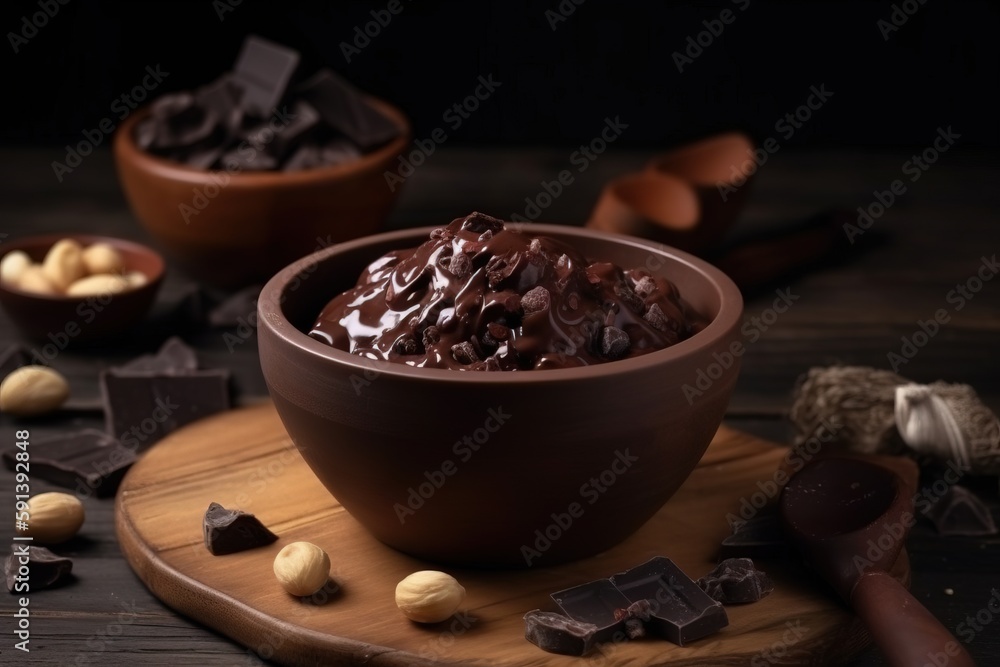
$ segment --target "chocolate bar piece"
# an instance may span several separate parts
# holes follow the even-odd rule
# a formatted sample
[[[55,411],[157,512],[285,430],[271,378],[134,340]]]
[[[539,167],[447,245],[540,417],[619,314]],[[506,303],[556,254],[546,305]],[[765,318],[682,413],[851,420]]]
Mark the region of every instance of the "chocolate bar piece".
[[[213,555],[223,555],[235,553],[270,544],[279,538],[263,525],[254,515],[238,510],[230,510],[213,501],[205,512],[203,524],[204,539],[206,547]]]
[[[626,636],[625,627],[625,620],[620,611],[628,608],[633,600],[628,599],[609,579],[600,579],[550,594],[550,596],[566,616],[576,621],[597,626],[593,639],[598,643],[603,643],[624,640]]]
[[[708,574],[698,580],[697,585],[713,599],[723,604],[744,604],[758,601],[770,593],[774,587],[772,582],[765,572],[756,569],[752,560],[747,558],[731,558],[722,561]]]
[[[355,87],[329,69],[323,69],[298,87],[297,92],[316,109],[324,122],[344,135],[364,151],[369,151],[392,140],[400,134],[400,129],[390,120],[369,104]]]
[[[668,558],[655,557],[641,565],[611,577],[610,582],[631,602],[649,600],[652,606],[651,617],[646,626],[650,631],[681,646],[714,633],[728,625],[728,618],[721,604],[709,597],[705,592]]]
[[[95,429],[83,429],[37,439],[32,444],[31,471],[34,476],[76,491],[77,495],[103,497],[110,497],[114,495],[126,471],[136,461],[136,452],[105,433]],[[4,464],[11,470],[15,469],[17,447],[3,451]]]
[[[525,638],[531,643],[548,652],[564,655],[579,656],[587,655],[593,648],[594,636],[598,629],[596,625],[577,621],[558,613],[533,610],[525,614]]]
[[[155,354],[141,356],[134,359],[121,366],[113,367],[112,371],[118,374],[135,373],[182,373],[189,371],[197,370],[198,364],[196,353],[177,336],[172,336],[166,340]]]
[[[100,381],[106,416],[107,432],[118,437],[123,443],[135,442],[137,452],[141,453],[160,439],[182,426],[207,416],[229,409],[230,403],[228,387],[229,373],[224,370],[202,370],[182,373],[131,372],[121,373],[106,371],[101,374]]]
[[[0,354],[0,381],[8,375],[22,366],[30,365],[31,359],[27,349],[20,345],[15,344],[7,347]]]
[[[954,485],[927,511],[926,516],[932,521],[939,534],[946,536],[984,536],[997,534],[997,528],[989,508],[973,492],[959,485]]]
[[[281,127],[273,134],[273,138],[267,146],[267,151],[278,159],[282,159],[298,146],[315,134],[320,125],[320,118],[316,109],[306,102],[297,100],[292,107],[291,118],[288,123]]]
[[[746,521],[735,524],[733,533],[722,541],[718,557],[720,561],[729,558],[737,558],[742,557],[754,559],[762,559],[775,557],[783,555],[788,549],[783,533],[778,513],[773,510],[760,513]]]
[[[34,547],[22,542],[17,542],[12,545],[11,552],[4,564],[6,583],[10,593],[26,593],[57,586],[70,578],[73,564],[71,559],[59,556],[44,547]]]
[[[266,116],[270,114],[284,95],[288,83],[299,62],[299,53],[257,36],[249,36],[244,42],[234,68],[234,81],[244,89],[243,103],[246,109],[259,116]]]
[[[230,141],[238,136],[244,119],[244,110],[241,104],[244,94],[243,89],[235,82],[232,75],[226,74],[215,81],[197,90],[194,96],[197,103],[216,120],[217,126],[221,131],[223,143]]]

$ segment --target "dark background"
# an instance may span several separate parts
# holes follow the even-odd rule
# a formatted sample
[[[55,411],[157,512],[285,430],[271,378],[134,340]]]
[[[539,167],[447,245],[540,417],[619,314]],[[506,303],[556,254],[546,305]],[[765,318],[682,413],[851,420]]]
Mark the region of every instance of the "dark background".
[[[227,2],[128,2],[71,0],[14,54],[8,33],[23,31],[22,17],[39,12],[39,0],[5,2],[0,14],[5,90],[0,139],[4,145],[65,145],[109,115],[112,102],[141,81],[147,64],[171,73],[154,95],[204,84],[231,66],[244,36],[250,31],[302,50],[301,75],[328,64],[362,88],[397,104],[412,117],[418,139],[441,125],[443,111],[472,92],[480,75],[492,74],[503,85],[457,132],[448,132],[450,145],[507,145],[574,146],[597,135],[606,116],[618,116],[630,126],[618,145],[651,148],[735,127],[749,131],[759,141],[775,134],[775,122],[807,100],[810,86],[824,84],[835,96],[782,146],[813,147],[844,146],[929,146],[939,126],[953,125],[963,148],[1000,145],[995,102],[1000,96],[1000,6],[994,2],[777,2],[754,0],[688,3],[586,1],[553,31],[544,12],[559,9],[558,0],[442,3],[400,0],[404,9],[348,64],[340,50],[387,0],[365,3],[242,2],[220,17],[217,8]],[[736,19],[680,74],[671,55],[684,49],[726,7]],[[894,5],[917,11],[885,40],[876,22],[890,19]]]

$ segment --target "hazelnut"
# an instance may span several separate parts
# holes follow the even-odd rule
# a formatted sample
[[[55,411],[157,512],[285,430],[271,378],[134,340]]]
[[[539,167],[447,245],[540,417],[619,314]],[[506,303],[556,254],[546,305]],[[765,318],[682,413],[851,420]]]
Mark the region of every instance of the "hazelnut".
[[[18,250],[7,253],[0,261],[0,282],[8,283],[12,285],[17,283],[23,271],[33,263],[30,258],[25,252]]]
[[[439,571],[425,570],[412,573],[397,584],[395,595],[396,604],[403,614],[411,620],[422,623],[437,623],[445,620],[457,611],[465,597],[466,591],[454,577]]]
[[[64,542],[75,536],[84,522],[85,516],[83,505],[79,499],[70,494],[55,492],[40,493],[27,501],[29,517],[27,531],[16,531],[16,534],[32,536],[35,541],[48,544],[54,544]]]
[[[273,565],[274,574],[285,591],[296,596],[309,596],[320,590],[329,580],[330,558],[318,545],[302,541],[291,543],[282,548],[275,558]]]
[[[100,296],[119,293],[131,287],[127,279],[121,276],[109,274],[97,274],[82,278],[73,282],[66,290],[66,294],[73,297],[94,296]]]
[[[106,243],[94,243],[82,251],[82,260],[89,274],[121,274],[124,270],[124,261],[120,252],[114,247]]]
[[[139,271],[131,271],[124,273],[123,277],[128,283],[130,288],[140,287],[148,283],[148,277],[143,273]]]
[[[59,291],[56,287],[49,279],[44,272],[41,265],[31,264],[23,269],[18,278],[16,285],[21,290],[37,294],[52,295],[58,295]]]
[[[0,411],[14,415],[27,416],[39,415],[56,409],[68,398],[70,391],[67,381],[59,372],[45,366],[29,365],[20,368],[10,373],[0,384]]]
[[[42,264],[42,269],[46,276],[59,291],[65,291],[68,286],[86,274],[86,268],[83,261],[81,246],[75,241],[71,239],[62,239],[54,244],[45,257]]]

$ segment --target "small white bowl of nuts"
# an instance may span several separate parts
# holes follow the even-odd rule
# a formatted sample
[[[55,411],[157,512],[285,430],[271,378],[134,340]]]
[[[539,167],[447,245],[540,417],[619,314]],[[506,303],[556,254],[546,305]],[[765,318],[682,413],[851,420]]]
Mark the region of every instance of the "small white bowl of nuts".
[[[105,342],[131,330],[143,320],[154,300],[165,271],[164,259],[150,248],[134,242],[117,238],[84,234],[50,234],[10,240],[0,245],[0,303],[12,321],[30,337],[53,344],[60,350],[75,344]]]

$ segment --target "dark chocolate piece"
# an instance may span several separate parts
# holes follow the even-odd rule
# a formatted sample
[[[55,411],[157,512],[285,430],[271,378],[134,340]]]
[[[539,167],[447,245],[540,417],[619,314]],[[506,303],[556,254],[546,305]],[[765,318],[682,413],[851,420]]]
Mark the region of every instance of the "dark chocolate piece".
[[[734,532],[722,541],[718,556],[719,560],[738,557],[744,557],[754,559],[764,559],[780,556],[787,552],[788,548],[786,543],[778,514],[773,511],[762,511],[748,520],[735,522],[733,526]]]
[[[598,629],[596,625],[577,621],[558,613],[533,610],[525,614],[525,638],[531,643],[548,652],[564,655],[579,656],[587,655],[593,648],[593,638]]]
[[[612,326],[606,326],[602,328],[600,341],[601,353],[604,357],[613,360],[622,358],[628,352],[630,345],[630,340],[628,334],[616,327]]]
[[[121,441],[136,441],[138,452],[142,452],[163,437],[182,426],[207,416],[229,409],[230,403],[228,387],[229,373],[224,370],[204,370],[173,374],[105,371],[101,375],[100,381],[105,410],[108,434],[116,435]]]
[[[625,618],[618,612],[629,607],[633,601],[626,597],[610,579],[600,579],[550,594],[553,600],[567,616],[576,621],[596,625],[597,629],[594,633],[594,642],[601,643],[624,640],[626,636],[625,627]]]
[[[752,560],[747,558],[731,558],[722,561],[708,574],[697,581],[698,586],[713,599],[723,604],[744,604],[758,601],[769,594],[775,586],[765,572],[756,569]]]
[[[346,140],[334,140],[321,147],[320,152],[321,164],[329,166],[349,162],[361,157],[361,153],[355,145]]]
[[[197,90],[194,96],[197,103],[216,119],[217,125],[222,131],[223,141],[229,141],[236,138],[242,125],[244,117],[244,112],[241,102],[243,98],[243,89],[234,82],[232,75],[226,74],[215,81]]]
[[[397,137],[401,131],[393,122],[367,103],[362,93],[344,79],[328,69],[323,69],[298,87],[297,92],[316,109],[326,124],[340,132],[363,150],[368,151],[378,147]]]
[[[973,492],[959,485],[953,485],[925,514],[931,520],[939,534],[946,536],[980,536],[995,535],[998,531],[990,510]]]
[[[246,109],[257,116],[265,117],[270,114],[284,95],[288,83],[299,62],[298,52],[252,34],[244,42],[234,67],[233,80],[244,89],[243,105]]]
[[[543,311],[549,309],[551,302],[551,295],[545,287],[540,286],[536,286],[524,294],[521,299],[521,307],[526,315],[531,313]]]
[[[655,557],[641,565],[611,577],[610,581],[631,603],[649,599],[652,606],[652,616],[646,626],[653,633],[681,646],[714,633],[728,625],[728,618],[721,604],[711,598],[693,581],[669,559],[664,557]]]
[[[633,603],[624,609],[616,610],[615,615],[616,618],[624,621],[626,634],[629,639],[636,639],[646,636],[646,624],[652,617],[653,606],[650,600],[640,600]]]
[[[95,429],[82,429],[35,440],[32,445],[31,470],[34,476],[76,491],[77,495],[102,497],[110,497],[114,495],[125,473],[136,460],[136,451],[103,432]],[[11,470],[15,469],[17,447],[3,451],[4,464]]]
[[[134,359],[121,366],[113,367],[112,371],[118,374],[155,372],[156,373],[183,373],[189,371],[197,370],[198,364],[196,353],[177,336],[172,336],[166,340],[155,354],[141,356]]]
[[[30,592],[57,586],[70,578],[73,564],[71,559],[57,555],[46,548],[31,546],[23,542],[15,542],[12,546],[10,555],[6,559],[4,569],[7,587],[10,593],[28,593],[30,588]],[[22,567],[28,568],[26,572],[21,570]]]
[[[254,515],[238,510],[230,510],[213,501],[205,512],[203,524],[204,539],[206,547],[213,555],[223,555],[235,553],[270,544],[279,538],[263,525]]]
[[[15,344],[7,347],[0,353],[0,381],[15,370],[24,366],[31,364],[31,358],[27,349],[20,345]]]
[[[302,101],[296,101],[293,105],[288,123],[280,127],[266,147],[266,151],[280,160],[287,156],[295,149],[316,134],[320,124],[320,118],[318,113],[309,103]]]
[[[257,310],[257,303],[262,287],[261,285],[253,285],[236,292],[209,310],[207,317],[209,325],[215,328],[231,328],[248,325],[248,321],[252,320]]]
[[[466,341],[466,342],[457,343],[450,348],[454,357],[459,363],[466,364],[470,364],[480,360],[472,344]]]

